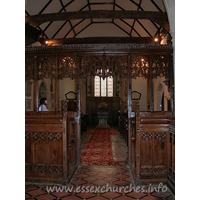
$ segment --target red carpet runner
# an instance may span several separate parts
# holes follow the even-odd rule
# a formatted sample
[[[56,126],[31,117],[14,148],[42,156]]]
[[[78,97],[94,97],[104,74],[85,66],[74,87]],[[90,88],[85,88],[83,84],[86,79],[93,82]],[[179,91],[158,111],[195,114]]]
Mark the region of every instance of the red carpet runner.
[[[124,165],[127,163],[125,162],[114,162],[112,150],[112,146],[110,134],[110,129],[95,129],[95,131],[92,135],[90,139],[82,153],[81,157],[82,165],[91,166],[109,166],[120,165]]]

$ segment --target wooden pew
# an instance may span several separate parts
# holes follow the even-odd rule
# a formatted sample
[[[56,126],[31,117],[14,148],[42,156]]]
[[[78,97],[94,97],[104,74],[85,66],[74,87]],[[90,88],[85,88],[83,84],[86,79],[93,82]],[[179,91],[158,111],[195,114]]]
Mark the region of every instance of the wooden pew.
[[[132,121],[131,130],[131,169],[132,175],[137,185],[144,184],[148,184],[159,183],[159,182],[171,184],[171,188],[173,189],[174,183],[174,160],[175,154],[174,149],[175,145],[173,144],[174,138],[175,128],[175,120],[173,115],[169,112],[141,112],[138,108],[131,120]]]
[[[25,119],[25,172],[26,182],[43,183],[50,183],[61,184],[66,185],[70,180],[77,167],[77,140],[77,134],[76,127],[77,123],[75,118],[78,112],[68,112],[70,111],[64,113],[62,117],[62,113],[54,115],[54,114],[46,112],[40,112],[35,116],[29,114]]]

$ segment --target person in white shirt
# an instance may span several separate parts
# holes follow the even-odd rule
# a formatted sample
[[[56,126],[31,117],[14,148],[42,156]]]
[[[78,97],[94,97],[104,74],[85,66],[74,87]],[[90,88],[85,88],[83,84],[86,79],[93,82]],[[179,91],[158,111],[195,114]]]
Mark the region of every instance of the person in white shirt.
[[[44,96],[44,98],[41,98],[40,101],[39,111],[48,111],[47,106],[47,100]]]

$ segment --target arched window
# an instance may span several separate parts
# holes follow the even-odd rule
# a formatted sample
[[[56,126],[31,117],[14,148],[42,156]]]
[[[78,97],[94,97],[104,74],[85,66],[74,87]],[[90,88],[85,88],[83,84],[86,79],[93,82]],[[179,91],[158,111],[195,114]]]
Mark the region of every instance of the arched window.
[[[102,77],[100,78],[99,76],[95,76],[94,81],[94,96],[97,97],[113,97],[113,77],[108,77],[104,79]]]

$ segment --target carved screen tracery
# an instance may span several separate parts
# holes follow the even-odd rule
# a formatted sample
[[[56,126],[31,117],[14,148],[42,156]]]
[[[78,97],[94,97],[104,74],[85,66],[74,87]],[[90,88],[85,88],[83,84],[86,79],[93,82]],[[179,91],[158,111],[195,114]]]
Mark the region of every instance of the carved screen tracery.
[[[32,79],[34,80],[36,79],[34,71],[35,67],[35,64],[36,56],[30,55],[28,56],[26,56],[25,59],[25,79],[28,80]]]
[[[169,78],[170,62],[170,56],[153,56],[152,74],[153,78],[160,77],[162,77]]]
[[[116,74],[122,77],[126,77],[127,75],[127,56],[110,56],[103,55],[99,56],[83,56],[81,59],[81,76],[84,77],[88,76],[89,75],[97,75],[104,78],[107,77],[114,76],[112,75]]]
[[[41,56],[43,57],[38,57],[38,78],[41,79],[46,78],[50,78],[52,79],[56,77],[56,65],[55,56]]]
[[[75,59],[72,57],[65,55],[67,56],[60,56],[59,58],[59,62],[58,77],[59,79],[68,78],[72,78],[72,79],[76,78],[77,74],[77,66],[75,62]]]
[[[149,58],[146,56],[134,56],[134,54],[131,58],[131,77],[133,78],[142,77],[147,78],[149,74]]]

